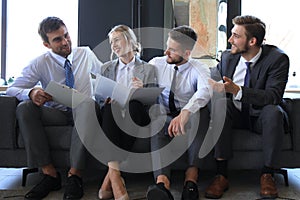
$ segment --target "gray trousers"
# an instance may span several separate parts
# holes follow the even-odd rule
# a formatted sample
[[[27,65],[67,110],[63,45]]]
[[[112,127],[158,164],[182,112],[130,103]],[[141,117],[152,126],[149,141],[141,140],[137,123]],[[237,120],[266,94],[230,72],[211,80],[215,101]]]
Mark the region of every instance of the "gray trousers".
[[[284,135],[284,110],[278,105],[267,105],[263,107],[258,117],[249,116],[250,123],[247,128],[245,125],[245,118],[240,111],[236,108],[231,100],[227,99],[227,109],[225,121],[223,129],[220,137],[215,147],[215,158],[219,158],[230,159],[232,156],[232,129],[235,128],[249,129],[257,133],[262,135],[262,147],[263,151],[264,165],[269,167],[280,168],[280,163],[278,159],[280,151],[281,151],[282,139]]]
[[[44,166],[53,163],[51,155],[49,142],[45,131],[44,126],[51,125],[69,125],[74,127],[72,132],[70,152],[70,166],[80,170],[85,168],[86,150],[79,138],[73,121],[72,112],[62,111],[48,107],[42,106],[40,107],[36,105],[30,100],[19,103],[16,113],[21,134],[22,134],[27,154],[28,167],[35,168]],[[61,138],[57,138],[58,141]]]
[[[159,167],[159,165],[164,165],[165,160],[171,155],[175,153],[171,149],[178,148],[186,148],[185,154],[187,159],[187,163],[188,167],[199,167],[200,161],[198,156],[200,148],[209,125],[209,112],[207,107],[205,107],[200,110],[200,120],[198,121],[199,125],[197,124],[196,134],[194,138],[189,138],[191,133],[187,132],[186,134],[187,138],[187,144],[183,144],[185,139],[181,140],[180,136],[176,137],[179,145],[174,144],[173,148],[163,148],[171,142],[175,138],[171,138],[168,134],[167,131],[169,124],[173,117],[168,116],[167,120],[163,129],[157,134],[151,138],[151,151],[156,151],[162,148],[169,151],[161,151],[162,153],[155,157],[152,157],[152,162],[160,168],[158,170],[154,170],[154,175],[155,181],[159,175],[163,175],[167,176],[170,181],[171,171],[171,163],[164,167]],[[187,125],[186,124],[186,129],[194,124],[188,124],[194,122],[189,121]]]

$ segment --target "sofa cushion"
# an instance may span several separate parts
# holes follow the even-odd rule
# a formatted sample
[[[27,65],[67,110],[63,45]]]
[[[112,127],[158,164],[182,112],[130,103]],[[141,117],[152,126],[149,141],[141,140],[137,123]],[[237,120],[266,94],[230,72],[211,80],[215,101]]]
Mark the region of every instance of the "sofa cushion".
[[[262,150],[262,138],[261,134],[257,134],[257,133],[242,129],[235,129],[233,132],[233,150],[238,151],[255,151]],[[292,148],[291,134],[284,134],[283,142],[282,147],[283,150],[291,150]]]
[[[16,106],[18,102],[16,98],[14,97],[10,97],[5,95],[1,95],[0,98],[0,114],[1,112],[0,119],[1,124],[0,137],[0,145],[1,149],[15,149],[16,147],[16,133],[15,135],[16,129]]]

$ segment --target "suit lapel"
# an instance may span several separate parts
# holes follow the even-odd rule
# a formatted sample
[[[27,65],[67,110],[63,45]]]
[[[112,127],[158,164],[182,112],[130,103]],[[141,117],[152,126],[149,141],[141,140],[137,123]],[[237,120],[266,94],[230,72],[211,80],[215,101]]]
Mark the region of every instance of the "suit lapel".
[[[110,65],[109,65],[105,71],[105,72],[104,76],[113,80],[116,80],[116,73],[118,61],[118,59],[114,60],[113,60]]]
[[[253,67],[251,73],[251,79],[250,79],[252,87],[254,87],[256,83],[256,82],[259,78],[260,73],[265,73],[263,72],[262,71],[264,66],[263,62],[264,64],[265,52],[263,47],[262,49],[262,53],[257,61]]]
[[[138,58],[136,56],[135,61],[135,65],[133,73],[134,76],[142,80],[143,82],[144,80],[145,75],[144,71],[145,71],[143,62]]]
[[[235,56],[230,56],[229,60],[228,58],[228,63],[225,65],[227,68],[225,72],[225,76],[226,76],[232,79],[237,66],[240,59],[240,56],[233,55]]]

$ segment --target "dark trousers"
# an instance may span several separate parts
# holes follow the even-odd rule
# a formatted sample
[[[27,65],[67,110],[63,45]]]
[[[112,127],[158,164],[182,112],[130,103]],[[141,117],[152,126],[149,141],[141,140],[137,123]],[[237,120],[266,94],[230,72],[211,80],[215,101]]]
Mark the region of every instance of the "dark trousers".
[[[196,120],[190,120],[195,115],[191,115],[189,122],[185,125],[186,134],[183,136],[178,136],[172,139],[168,134],[167,130],[170,123],[173,118],[172,116],[168,116],[165,124],[161,131],[157,134],[151,138],[151,152],[157,151],[159,152],[152,155],[152,160],[154,167],[154,176],[155,180],[160,175],[166,175],[170,180],[171,172],[171,165],[176,159],[176,154],[178,153],[177,159],[182,156],[183,154],[187,156],[187,162],[188,167],[194,166],[199,167],[200,160],[198,156],[201,145],[204,137],[207,131],[209,123],[209,112],[207,107],[205,107],[200,110],[200,118],[195,117]],[[194,126],[197,122],[196,129],[190,128]],[[191,131],[196,131],[196,133],[192,133]],[[168,146],[171,142],[173,145]],[[169,157],[174,157],[174,161],[172,158]],[[176,141],[172,141],[175,139]]]
[[[226,116],[222,132],[220,137],[215,147],[215,158],[231,159],[232,155],[232,128],[238,128],[249,129],[257,133],[262,135],[262,144],[264,163],[265,166],[277,168],[281,166],[278,160],[279,154],[281,150],[282,140],[284,133],[284,112],[282,108],[278,105],[267,105],[262,108],[259,116],[248,116],[250,122],[248,127],[244,126],[246,125],[248,119],[236,108],[231,100],[227,99],[227,107]],[[244,139],[247,140],[247,138]]]
[[[40,167],[52,163],[52,159],[50,151],[50,146],[48,138],[45,131],[44,127],[48,125],[59,125],[63,126],[68,125],[73,126],[73,120],[71,111],[67,112],[43,106],[37,106],[30,100],[19,103],[17,110],[17,118],[21,134],[22,134],[24,142],[27,155],[28,166],[33,168]],[[71,147],[73,144],[77,148],[76,152],[70,154],[71,159],[75,161],[70,166],[79,168],[82,166],[81,164],[84,159],[83,156],[84,148],[80,141],[73,137],[77,133],[74,127],[72,135]]]
[[[81,170],[85,168],[86,153],[86,149],[81,140],[78,134],[76,126],[74,126],[73,114],[71,110],[69,111],[63,111],[56,109],[44,106],[37,106],[30,100],[19,103],[16,113],[21,134],[22,134],[27,155],[27,161],[29,167],[34,168],[41,167],[49,164],[53,164],[53,159],[51,155],[49,141],[45,130],[45,126],[49,126],[53,125],[60,126],[67,126],[65,125],[73,126],[71,139],[70,154],[70,166],[75,168]],[[95,111],[98,117],[98,121],[100,120],[99,115],[99,106],[94,101],[90,101],[94,109],[95,106]],[[57,140],[61,140],[58,137]]]
[[[147,109],[144,104],[140,102],[132,99],[129,103],[129,112],[124,111],[117,103],[109,104],[104,104],[101,110],[102,121],[101,126],[105,134],[109,139],[113,143],[117,146],[127,151],[132,151],[132,148],[137,138],[133,135],[129,135],[133,132],[137,133],[139,131],[134,129],[135,128],[130,126],[131,122],[128,121],[132,118],[132,122],[139,126],[145,126],[149,124],[151,120],[148,114]],[[111,157],[111,161],[118,161],[125,160],[124,154],[120,155],[120,154],[116,155],[112,154]],[[127,133],[129,129],[131,133]]]

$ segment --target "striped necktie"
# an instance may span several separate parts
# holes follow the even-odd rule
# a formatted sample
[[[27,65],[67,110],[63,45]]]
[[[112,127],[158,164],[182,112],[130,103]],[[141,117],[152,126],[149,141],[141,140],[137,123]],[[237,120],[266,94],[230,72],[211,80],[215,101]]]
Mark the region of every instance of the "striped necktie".
[[[65,76],[66,80],[65,81],[66,85],[72,88],[74,87],[74,76],[71,68],[71,64],[69,60],[67,58],[64,65],[65,71]]]

